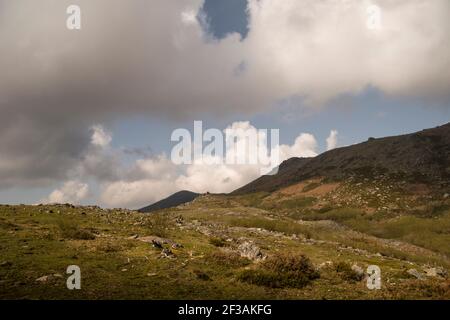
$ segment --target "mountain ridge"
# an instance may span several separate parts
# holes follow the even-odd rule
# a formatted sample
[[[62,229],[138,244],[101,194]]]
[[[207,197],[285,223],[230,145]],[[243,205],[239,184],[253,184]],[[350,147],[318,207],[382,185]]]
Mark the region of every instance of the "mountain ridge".
[[[171,195],[167,197],[148,206],[142,208],[137,211],[144,213],[149,213],[158,210],[174,207],[191,201],[198,197],[201,194],[185,190],[182,190]]]
[[[441,126],[408,134],[379,138],[370,138],[365,142],[328,151],[312,158],[290,158],[282,163],[277,174],[272,176],[262,176],[246,185],[233,191],[230,195],[236,195],[262,191],[271,192],[307,179],[320,176],[334,180],[338,180],[353,175],[369,175],[375,173],[393,175],[407,179],[417,179],[427,183],[433,183],[448,186],[450,179],[450,122]]]

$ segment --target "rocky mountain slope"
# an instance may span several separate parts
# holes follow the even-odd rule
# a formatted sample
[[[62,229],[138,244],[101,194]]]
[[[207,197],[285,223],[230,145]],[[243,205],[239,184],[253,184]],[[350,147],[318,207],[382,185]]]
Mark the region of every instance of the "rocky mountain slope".
[[[265,191],[270,192],[310,178],[321,177],[331,180],[341,180],[349,177],[362,178],[368,178],[382,174],[397,179],[403,179],[413,182],[422,182],[449,189],[450,183],[450,123],[445,125],[411,134],[377,139],[372,138],[363,143],[332,150],[313,158],[293,158],[283,162],[280,166],[278,174],[271,176],[264,176],[233,192],[234,195]]]
[[[96,207],[81,207],[70,205],[0,206],[0,299],[298,299],[450,299],[450,247],[449,124],[413,134],[372,140],[361,144],[334,150],[310,159],[290,159],[281,164],[278,175],[263,177],[229,195],[198,195],[187,192],[171,197],[146,210],[159,209],[151,214],[128,210],[109,210]],[[82,290],[67,290],[65,269],[70,265],[79,265],[82,273]],[[368,266],[377,265],[381,271],[381,290],[372,290],[367,287]]]

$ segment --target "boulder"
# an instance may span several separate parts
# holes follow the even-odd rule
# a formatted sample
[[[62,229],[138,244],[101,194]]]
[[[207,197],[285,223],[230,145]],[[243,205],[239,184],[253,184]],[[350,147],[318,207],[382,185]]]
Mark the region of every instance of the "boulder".
[[[445,278],[447,275],[447,274],[446,270],[440,267],[430,267],[428,268],[424,268],[423,270],[426,276],[431,277],[441,277]]]
[[[169,249],[165,248],[161,251],[161,257],[164,258],[173,258],[174,256],[173,252]]]
[[[419,272],[415,269],[411,269],[407,270],[407,273],[412,276],[420,280],[423,280],[424,278],[424,276]]]
[[[50,277],[48,276],[43,276],[41,277],[36,279],[35,281],[37,282],[44,283],[48,282]]]
[[[238,250],[241,256],[247,258],[251,260],[256,260],[263,259],[264,257],[263,253],[261,252],[260,248],[253,243],[248,241],[247,241],[238,246]]]
[[[360,280],[364,279],[366,274],[365,273],[363,269],[359,266],[357,264],[353,264],[351,268],[353,272],[357,275]]]

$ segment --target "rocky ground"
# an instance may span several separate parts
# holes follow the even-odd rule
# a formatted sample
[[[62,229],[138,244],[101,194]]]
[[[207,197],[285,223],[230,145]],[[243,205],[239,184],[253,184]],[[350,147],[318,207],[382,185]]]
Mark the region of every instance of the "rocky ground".
[[[70,205],[38,206],[0,206],[0,298],[27,299],[321,299],[450,299],[450,283],[448,279],[450,219],[447,197],[422,190],[422,194],[397,194],[398,185],[385,187],[386,181],[356,183],[351,181],[332,186],[318,179],[271,194],[255,194],[243,196],[224,196],[204,195],[188,204],[149,215],[127,210],[106,210],[96,207],[78,207]],[[82,277],[82,290],[67,290],[66,285],[68,265],[79,265]],[[381,290],[368,290],[366,269],[370,264],[381,267]],[[434,203],[433,210],[423,203]],[[393,204],[392,197],[401,198]]]

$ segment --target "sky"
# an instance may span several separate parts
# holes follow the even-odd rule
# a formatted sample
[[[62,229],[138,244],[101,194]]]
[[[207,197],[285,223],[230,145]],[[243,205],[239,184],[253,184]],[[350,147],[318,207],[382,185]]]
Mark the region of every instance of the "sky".
[[[115,207],[140,208],[182,189],[200,192],[230,192],[261,175],[259,166],[215,164],[174,165],[170,157],[174,144],[170,137],[175,129],[185,128],[193,132],[194,120],[203,121],[204,128],[257,130],[262,129],[280,129],[281,160],[296,156],[314,156],[331,149],[365,141],[369,138],[410,133],[450,122],[450,3],[446,0],[323,0],[185,0],[96,0],[0,0],[0,203],[25,204],[64,202]],[[81,30],[69,30],[66,25],[68,5],[77,4],[81,10]]]

